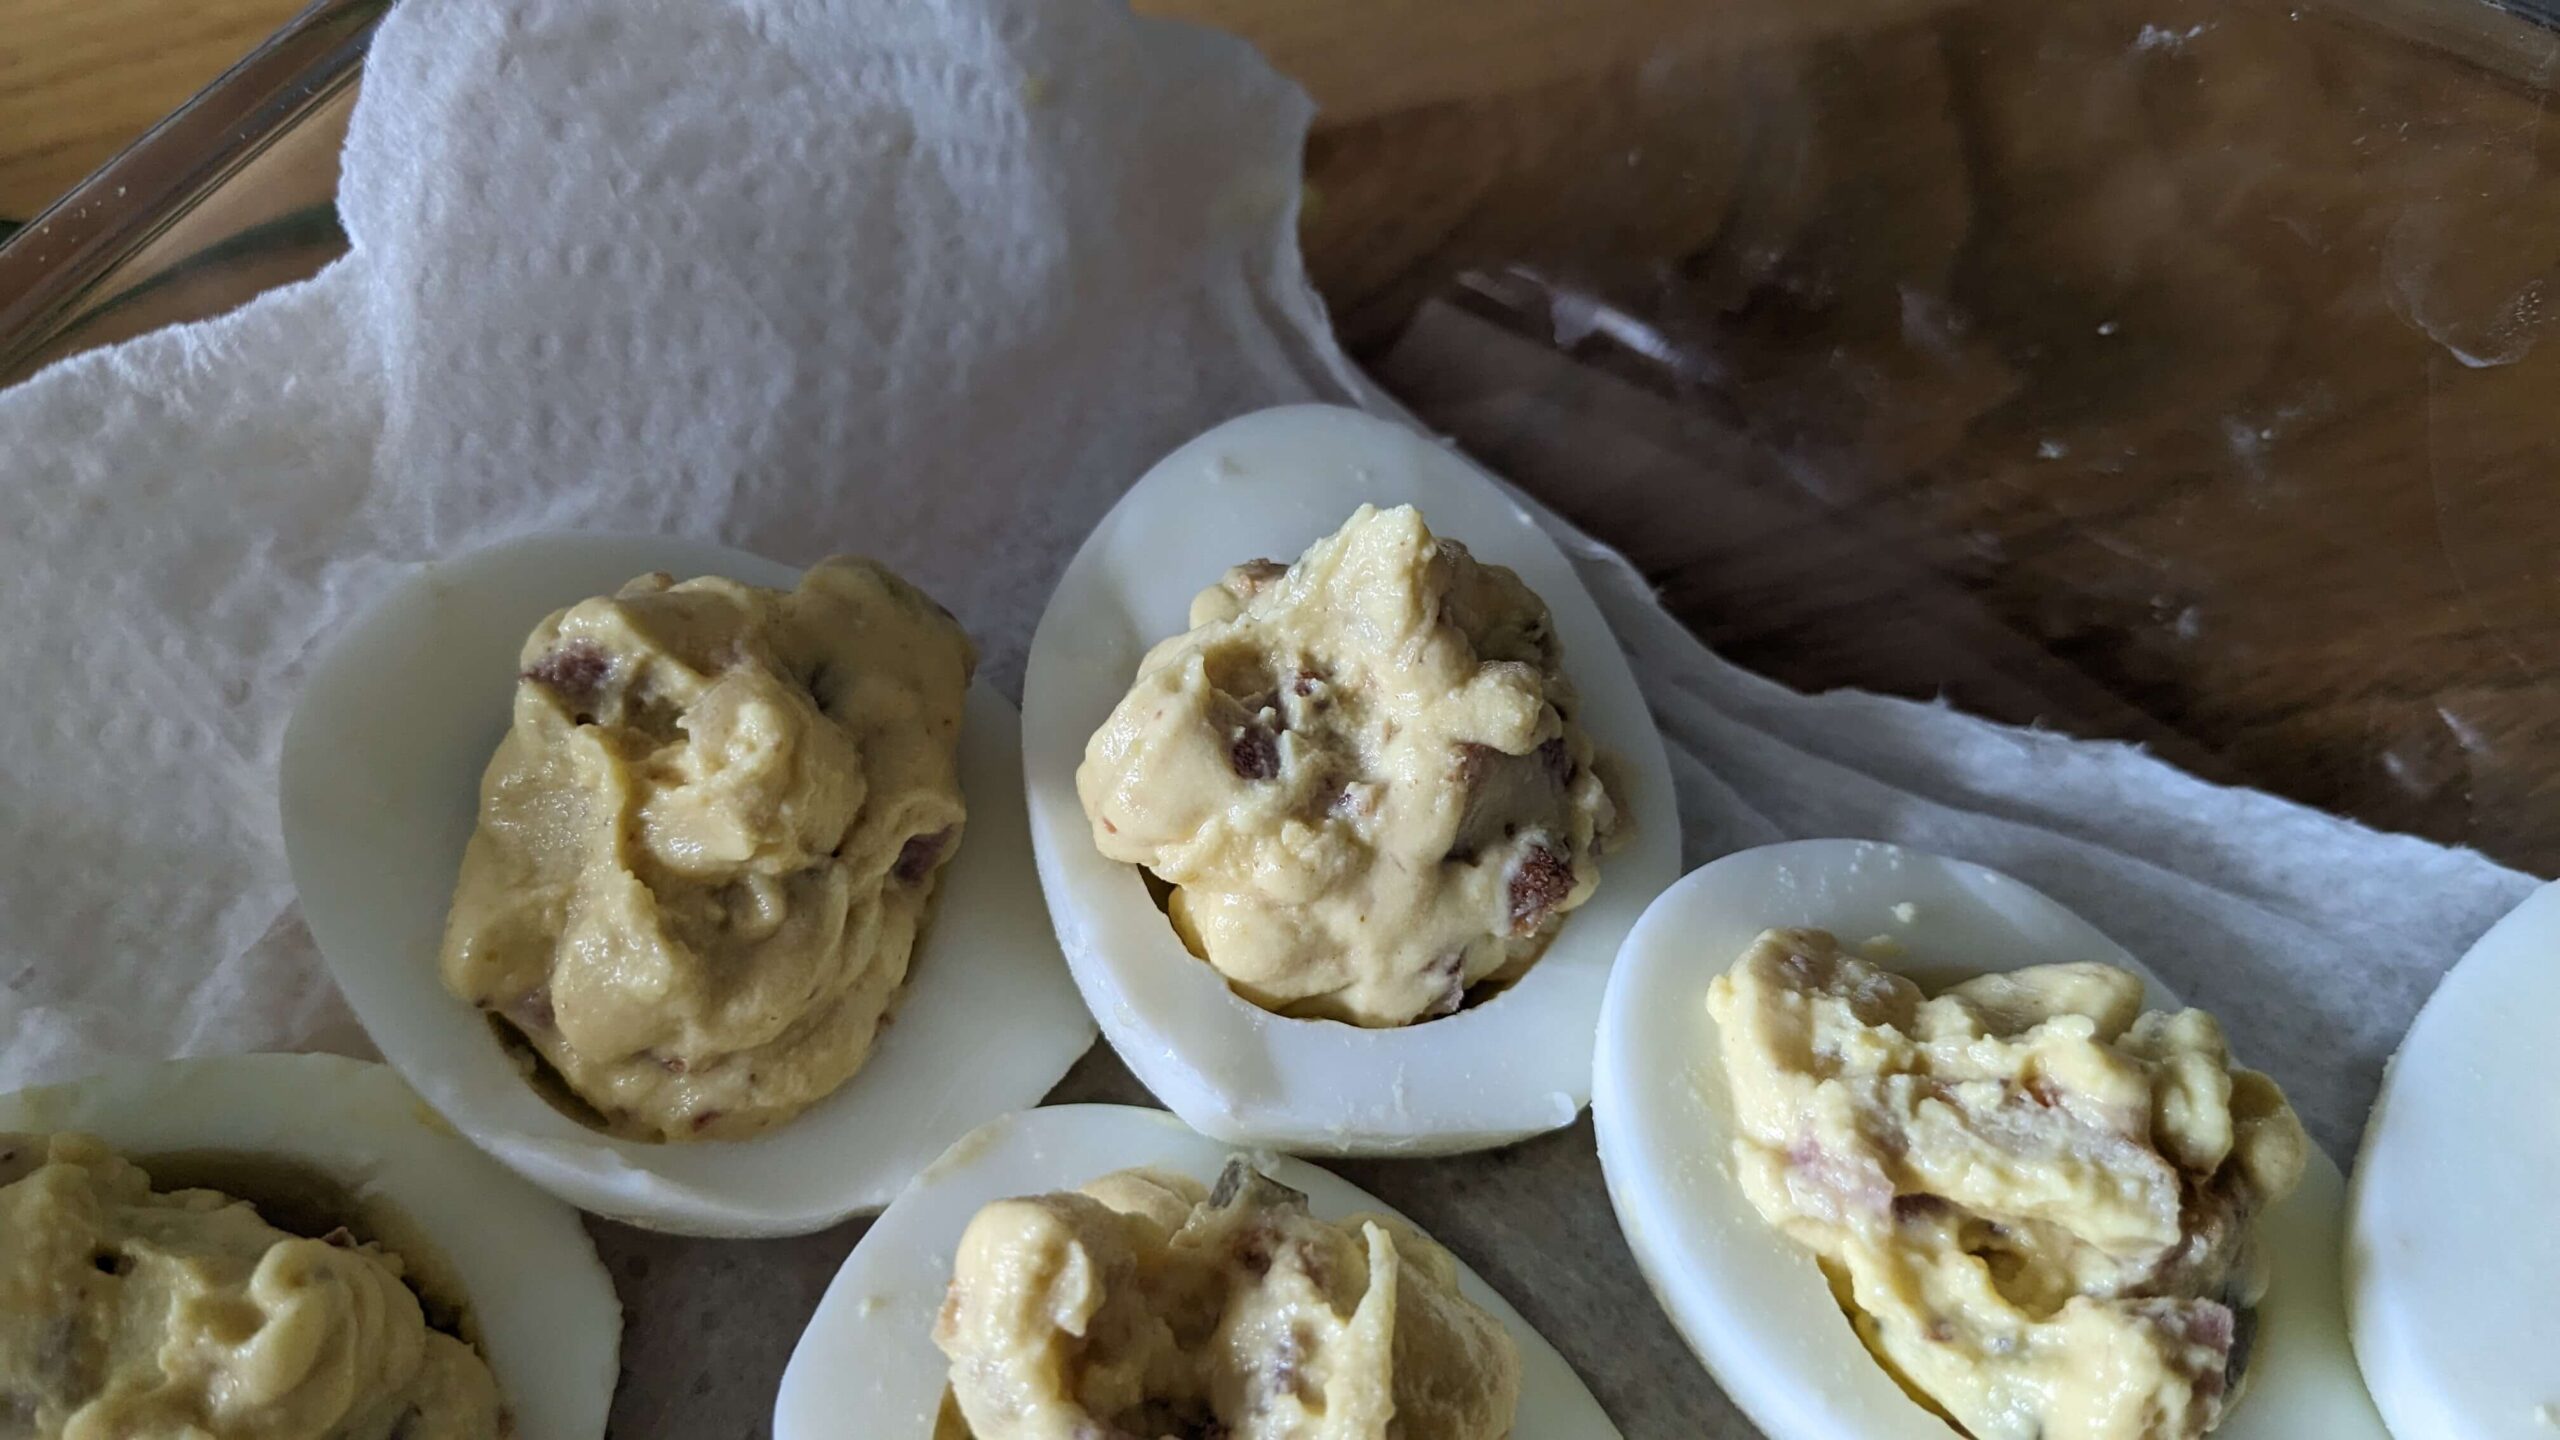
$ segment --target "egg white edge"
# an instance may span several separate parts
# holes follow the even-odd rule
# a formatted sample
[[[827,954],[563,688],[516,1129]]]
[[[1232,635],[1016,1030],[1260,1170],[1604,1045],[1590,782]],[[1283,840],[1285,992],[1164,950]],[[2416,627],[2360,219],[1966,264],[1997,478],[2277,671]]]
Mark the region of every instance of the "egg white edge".
[[[1104,1032],[1141,1081],[1196,1129],[1224,1141],[1327,1154],[1435,1154],[1485,1148],[1569,1124],[1588,1101],[1592,1028],[1618,945],[1644,907],[1679,871],[1679,828],[1667,756],[1622,650],[1562,551],[1522,507],[1462,456],[1410,428],[1348,409],[1304,404],[1253,413],[1210,430],[1160,461],[1121,498],[1070,562],[1035,633],[1025,677],[1025,775],[1041,877],[1069,964]],[[1510,991],[1446,1019],[1389,1031],[1274,1016],[1243,1000],[1181,945],[1132,868],[1097,852],[1073,780],[1087,741],[1125,692],[1147,647],[1186,628],[1188,600],[1235,563],[1259,557],[1291,560],[1365,504],[1416,503],[1436,534],[1464,542],[1480,559],[1513,568],[1549,605],[1594,743],[1615,763],[1635,825],[1627,844],[1603,859],[1596,895],[1567,917],[1549,950]]]
[[[2351,1190],[2346,1271],[2353,1345],[2378,1407],[2398,1440],[2476,1440],[2560,1436],[2560,1370],[2551,1364],[2560,1321],[2534,1329],[2532,1315],[2559,1316],[2547,1297],[2555,1280],[2549,1194],[2535,1179],[2560,1168],[2560,1131],[2536,1131],[2529,1096],[2560,1094],[2560,1066],[2551,1046],[2511,1033],[2496,1045],[2469,1045],[2478,1032],[2550,1017],[2560,1003],[2560,884],[2545,884],[2492,926],[2451,969],[2418,1016],[2389,1067],[2364,1137]],[[2489,1122],[2482,1094],[2506,1094],[2524,1106],[2521,1129]],[[2526,1247],[2538,1246],[2546,1262],[2535,1266]]]
[[[1728,1098],[1705,989],[1767,927],[1828,928],[1850,946],[1884,935],[1908,948],[1886,967],[1936,964],[1978,971],[2073,959],[2115,964],[2145,977],[2150,1008],[2176,1004],[2150,969],[2066,908],[2021,883],[1983,867],[1877,842],[1812,839],[1739,852],[1702,867],[1665,892],[1627,939],[1602,1020],[1593,1112],[1603,1167],[1622,1228],[1660,1302],[1722,1387],[1775,1440],[1950,1440],[1957,1432],[1909,1400],[1858,1342],[1812,1258],[1760,1218],[1734,1180]],[[2345,1191],[2337,1165],[2315,1149],[2300,1189],[2259,1221],[2272,1268],[2246,1387],[2216,1440],[2388,1440],[2347,1348],[2340,1267]],[[1903,902],[1915,907],[1907,924],[1893,912]]]
[[[591,1440],[604,1434],[617,1375],[622,1313],[611,1282],[574,1210],[507,1172],[450,1130],[387,1066],[335,1056],[262,1054],[197,1058],[115,1068],[88,1078],[0,1095],[0,1130],[89,1133],[138,1163],[175,1152],[216,1152],[285,1158],[324,1174],[362,1200],[380,1197],[420,1227],[466,1291],[487,1360],[516,1419],[518,1440]]]
[[[980,1207],[999,1199],[1075,1188],[1118,1169],[1145,1167],[1173,1170],[1210,1184],[1237,1147],[1194,1133],[1166,1111],[1111,1105],[1067,1105],[1027,1111],[992,1122],[959,1141],[874,1223],[831,1283],[790,1359],[776,1399],[775,1440],[828,1440],[845,1433],[846,1417],[863,1416],[865,1434],[888,1440],[927,1440],[946,1387],[948,1363],[930,1339],[960,1238]],[[1513,1337],[1523,1364],[1515,1436],[1545,1440],[1615,1437],[1619,1433],[1568,1363],[1514,1308],[1460,1260],[1460,1291],[1495,1317]],[[1250,1156],[1262,1173],[1308,1195],[1312,1214],[1330,1220],[1358,1212],[1397,1213],[1359,1188],[1308,1163],[1268,1153]]]
[[[287,733],[280,780],[286,844],[307,922],[333,974],[377,1046],[436,1109],[512,1169],[583,1208],[649,1228],[714,1237],[803,1234],[880,1207],[954,1138],[992,1117],[1036,1102],[1091,1044],[1096,1031],[1058,955],[1035,876],[1019,791],[1019,724],[1011,706],[982,680],[971,685],[959,751],[968,829],[943,878],[892,1023],[852,1081],[792,1121],[747,1141],[651,1145],[603,1136],[560,1114],[527,1085],[476,1009],[444,991],[436,957],[462,849],[475,824],[481,774],[508,722],[518,650],[544,615],[654,570],[788,588],[799,570],[718,545],[655,536],[553,535],[518,539],[428,566],[397,585],[337,639],[312,673]]]

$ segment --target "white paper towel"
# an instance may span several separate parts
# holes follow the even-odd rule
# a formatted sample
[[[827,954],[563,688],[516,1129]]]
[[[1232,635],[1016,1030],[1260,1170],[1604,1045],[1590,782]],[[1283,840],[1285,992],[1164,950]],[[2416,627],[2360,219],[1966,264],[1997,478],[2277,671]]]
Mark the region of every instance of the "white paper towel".
[[[275,823],[274,764],[283,723],[314,646],[404,567],[520,532],[585,527],[705,534],[798,562],[844,548],[882,556],[959,610],[1009,687],[1043,594],[1079,535],[1159,452],[1221,418],[1265,403],[1363,396],[1304,283],[1292,239],[1307,101],[1229,38],[1131,19],[1097,0],[698,0],[407,0],[381,28],[347,154],[343,209],[356,252],[325,275],[216,322],[151,336],[59,366],[0,399],[0,663],[16,702],[0,712],[0,1086],[76,1071],[105,1058],[252,1048],[360,1046],[295,921]],[[1674,751],[1691,860],[1785,835],[1885,837],[1989,862],[2057,894],[2230,1020],[2243,1055],[2278,1072],[2332,1152],[2345,1153],[2389,1048],[2437,974],[2532,882],[2471,854],[2374,833],[2261,795],[2203,786],[2126,747],[2081,744],[1871,695],[1797,696],[1720,663],[1670,620],[1624,563],[1586,541],[1575,552],[1634,657]]]

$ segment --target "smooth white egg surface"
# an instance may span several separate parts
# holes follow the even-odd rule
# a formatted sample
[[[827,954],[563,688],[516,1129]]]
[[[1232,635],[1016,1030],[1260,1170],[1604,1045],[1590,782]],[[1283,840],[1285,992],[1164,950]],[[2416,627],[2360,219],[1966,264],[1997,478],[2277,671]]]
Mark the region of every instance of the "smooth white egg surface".
[[[1199,1131],[1225,1141],[1319,1153],[1444,1153],[1488,1147],[1571,1123],[1589,1097],[1592,1033],[1617,946],[1649,900],[1678,873],[1679,837],[1667,758],[1624,655],[1564,555],[1521,506],[1464,457],[1408,428],[1346,409],[1303,405],[1255,413],[1211,430],[1161,461],[1120,500],[1070,563],[1038,628],[1027,662],[1024,714],[1025,760],[1034,843],[1060,943],[1103,1032],[1150,1091]],[[1290,560],[1365,504],[1417,506],[1434,533],[1463,542],[1479,559],[1512,568],[1548,605],[1593,743],[1619,767],[1633,831],[1602,863],[1597,890],[1516,985],[1448,1018],[1393,1030],[1276,1016],[1237,996],[1214,969],[1189,953],[1149,896],[1141,872],[1098,853],[1074,781],[1087,742],[1128,689],[1147,648],[1186,629],[1189,601],[1233,564],[1260,557]]]
[[[2354,1347],[2378,1406],[2398,1440],[2552,1440],[2560,1435],[2560,923],[2560,884],[2539,889],[2485,934],[2447,976],[2421,1012],[2388,1071],[2356,1167],[2346,1268]]]
[[[945,1393],[948,1362],[930,1338],[961,1236],[980,1208],[994,1200],[1072,1189],[1120,1169],[1148,1167],[1178,1172],[1212,1185],[1236,1148],[1195,1133],[1166,1112],[1136,1107],[1073,1104],[1028,1111],[994,1121],[958,1142],[878,1219],[836,1276],[794,1351],[777,1396],[775,1440],[830,1440],[856,1433],[875,1440],[929,1440]],[[1507,1328],[1520,1353],[1522,1373],[1515,1437],[1553,1440],[1617,1436],[1615,1427],[1562,1357],[1461,1259],[1460,1290]],[[1313,1215],[1328,1220],[1359,1212],[1395,1213],[1366,1192],[1312,1165],[1278,1156],[1256,1155],[1253,1162],[1268,1176],[1307,1195]]]
[[[1733,1176],[1731,1103],[1706,989],[1765,928],[1825,928],[1850,944],[1885,936],[1905,947],[1888,965],[1932,983],[2051,961],[2095,961],[2144,975],[2151,1009],[2176,1005],[2149,970],[2086,922],[2039,892],[1989,869],[1880,843],[1808,840],[1739,852],[1698,869],[1662,895],[1627,939],[1602,1020],[1593,1111],[1603,1166],[1625,1235],[1664,1307],[1725,1390],[1775,1440],[1948,1440],[1958,1432],[1908,1398],[1858,1341],[1812,1256],[1763,1220]],[[2315,1150],[2299,1189],[2259,1220],[2272,1269],[2243,1393],[2215,1434],[2228,1440],[2381,1440],[2385,1434],[2359,1379],[2347,1339],[2339,1268],[2345,1187],[2335,1164]]]
[[[653,1228],[705,1235],[762,1236],[804,1233],[880,1207],[951,1141],[992,1117],[1036,1102],[1090,1044],[1095,1030],[1056,951],[1035,877],[1021,798],[1018,722],[1012,708],[981,681],[968,696],[958,764],[969,820],[916,950],[895,1019],[851,1082],[791,1121],[747,1141],[652,1144],[607,1137],[569,1117],[535,1093],[477,1009],[444,989],[437,956],[462,852],[476,825],[480,777],[508,724],[521,644],[546,614],[655,570],[789,588],[798,571],[718,545],[647,537],[547,536],[512,542],[423,569],[347,630],[313,672],[285,738],[281,804],[288,854],[309,928],[373,1042],[432,1105],[509,1167],[585,1209]]]
[[[191,1184],[236,1171],[280,1188],[314,1176],[339,1194],[311,1197],[321,1207],[351,1201],[363,1214],[334,1217],[396,1250],[413,1236],[432,1254],[403,1253],[410,1272],[431,1293],[457,1289],[522,1440],[594,1440],[604,1434],[617,1371],[623,1317],[613,1287],[576,1212],[505,1171],[451,1130],[387,1067],[333,1055],[243,1055],[182,1060],[118,1069],[90,1078],[0,1096],[0,1131],[89,1133],[154,1174],[155,1185]]]

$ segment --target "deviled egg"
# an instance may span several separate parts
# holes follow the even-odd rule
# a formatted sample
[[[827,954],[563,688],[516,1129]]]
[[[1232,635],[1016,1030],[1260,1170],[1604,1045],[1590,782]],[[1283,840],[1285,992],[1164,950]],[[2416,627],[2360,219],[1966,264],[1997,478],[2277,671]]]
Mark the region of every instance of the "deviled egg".
[[[647,538],[560,535],[515,542],[423,570],[352,627],[315,669],[286,738],[282,783],[287,848],[312,934],[375,1043],[436,1108],[512,1168],[583,1207],[654,1228],[720,1235],[797,1234],[876,1208],[958,1134],[1043,1095],[1094,1035],[1045,924],[1017,793],[1018,725],[1009,705],[968,674],[967,643],[947,614],[876,567],[839,561],[802,573],[723,547]]]
[[[1457,454],[1401,426],[1346,410],[1308,405],[1258,413],[1214,429],[1161,462],[1119,501],[1068,567],[1034,638],[1025,681],[1026,768],[1035,846],[1059,937],[1090,1007],[1138,1078],[1196,1129],[1228,1142],[1332,1153],[1434,1153],[1486,1147],[1570,1123],[1588,1098],[1591,1033],[1618,940],[1677,868],[1678,838],[1666,757],[1622,654],[1566,558],[1523,507]]]
[[[2055,902],[1989,869],[1875,843],[1812,840],[1743,852],[1703,867],[1666,892],[1630,936],[1603,1013],[1593,1114],[1609,1188],[1631,1246],[1665,1308],[1724,1388],[1776,1440],[1947,1440],[1956,1414],[1974,1434],[2150,1440],[2197,1435],[2379,1440],[2383,1433],[2347,1348],[2338,1263],[2345,1186],[2334,1164],[2309,1145],[2271,1081],[2231,1066],[2211,1017],[2183,1010],[2131,956]]]
[[[2388,1070],[2356,1164],[2346,1268],[2354,1348],[2377,1405],[2398,1440],[2549,1440],[2560,1433],[2560,1226],[2553,1225],[2554,1195],[2560,1193],[2560,884],[2540,888],[2479,939],[2426,1003]]]
[[[1268,1155],[1242,1156],[1158,1111],[1116,1106],[1057,1106],[1003,1118],[964,1138],[888,1209],[847,1259],[795,1350],[777,1398],[776,1440],[820,1440],[843,1433],[849,1415],[880,1440],[1001,1440],[1143,1421],[1146,1433],[1198,1433],[1205,1424],[1233,1425],[1236,1433],[1309,1433],[1291,1426],[1317,1414],[1355,1434],[1411,1433],[1462,1439],[1614,1437],[1616,1430],[1562,1358],[1468,1268],[1362,1191],[1311,1165]]]
[[[622,1312],[576,1212],[511,1176],[451,1131],[385,1066],[322,1055],[252,1055],[173,1061],[0,1096],[0,1430],[23,1433],[489,1437],[592,1440],[604,1434],[617,1368]]]

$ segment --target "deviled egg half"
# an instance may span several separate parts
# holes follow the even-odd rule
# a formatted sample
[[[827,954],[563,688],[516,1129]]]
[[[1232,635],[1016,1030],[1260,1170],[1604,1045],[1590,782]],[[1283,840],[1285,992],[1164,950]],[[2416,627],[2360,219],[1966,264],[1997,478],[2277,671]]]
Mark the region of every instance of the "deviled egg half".
[[[594,1440],[603,1435],[617,1371],[622,1312],[576,1212],[509,1174],[448,1129],[386,1066],[322,1055],[249,1055],[173,1061],[0,1096],[0,1430],[11,1434],[422,1437]]]
[[[2398,1440],[2549,1440],[2560,1433],[2560,1226],[2552,1222],[2560,1183],[2560,884],[2538,889],[2477,941],[2428,1000],[2387,1071],[2355,1170],[2346,1272],[2355,1352],[2378,1407]]]
[[[1633,1250],[1665,1308],[1724,1388],[1774,1440],[2013,1440],[2180,1440],[2197,1435],[2382,1440],[2347,1343],[2339,1267],[2345,1185],[2266,1078],[2233,1066],[2211,1017],[2181,1009],[2134,957],[2049,898],[1989,869],[1877,843],[1810,840],[1742,852],[1704,866],[1664,893],[1628,938],[1602,1020],[1593,1115],[1610,1192]]]
[[[803,1233],[879,1207],[960,1133],[1045,1094],[1094,1036],[1045,920],[1018,791],[1019,729],[1012,707],[969,674],[973,653],[949,613],[874,564],[838,560],[802,572],[720,546],[655,538],[568,535],[520,540],[425,568],[348,629],[314,671],[286,736],[281,789],[287,851],[313,937],[376,1045],[433,1106],[511,1168],[582,1207],[653,1228],[719,1236]]]
[[[1678,827],[1665,752],[1621,651],[1569,562],[1523,506],[1457,453],[1402,426],[1345,409],[1306,405],[1262,412],[1211,430],[1154,466],[1114,507],[1067,568],[1035,636],[1025,680],[1025,766],[1035,847],[1058,936],[1093,1014],[1140,1080],[1196,1130],[1231,1143],[1327,1153],[1439,1153],[1491,1146],[1570,1123],[1588,1099],[1592,1030],[1619,940],[1678,867]]]
[[[793,1354],[776,1402],[776,1440],[830,1440],[855,1430],[882,1440],[994,1440],[1076,1434],[1416,1434],[1451,1440],[1612,1437],[1618,1432],[1561,1356],[1471,1270],[1364,1192],[1314,1166],[1265,1154],[1241,1155],[1157,1110],[1081,1104],[1034,1110],[992,1122],[951,1148],[870,1229],[832,1283]]]

